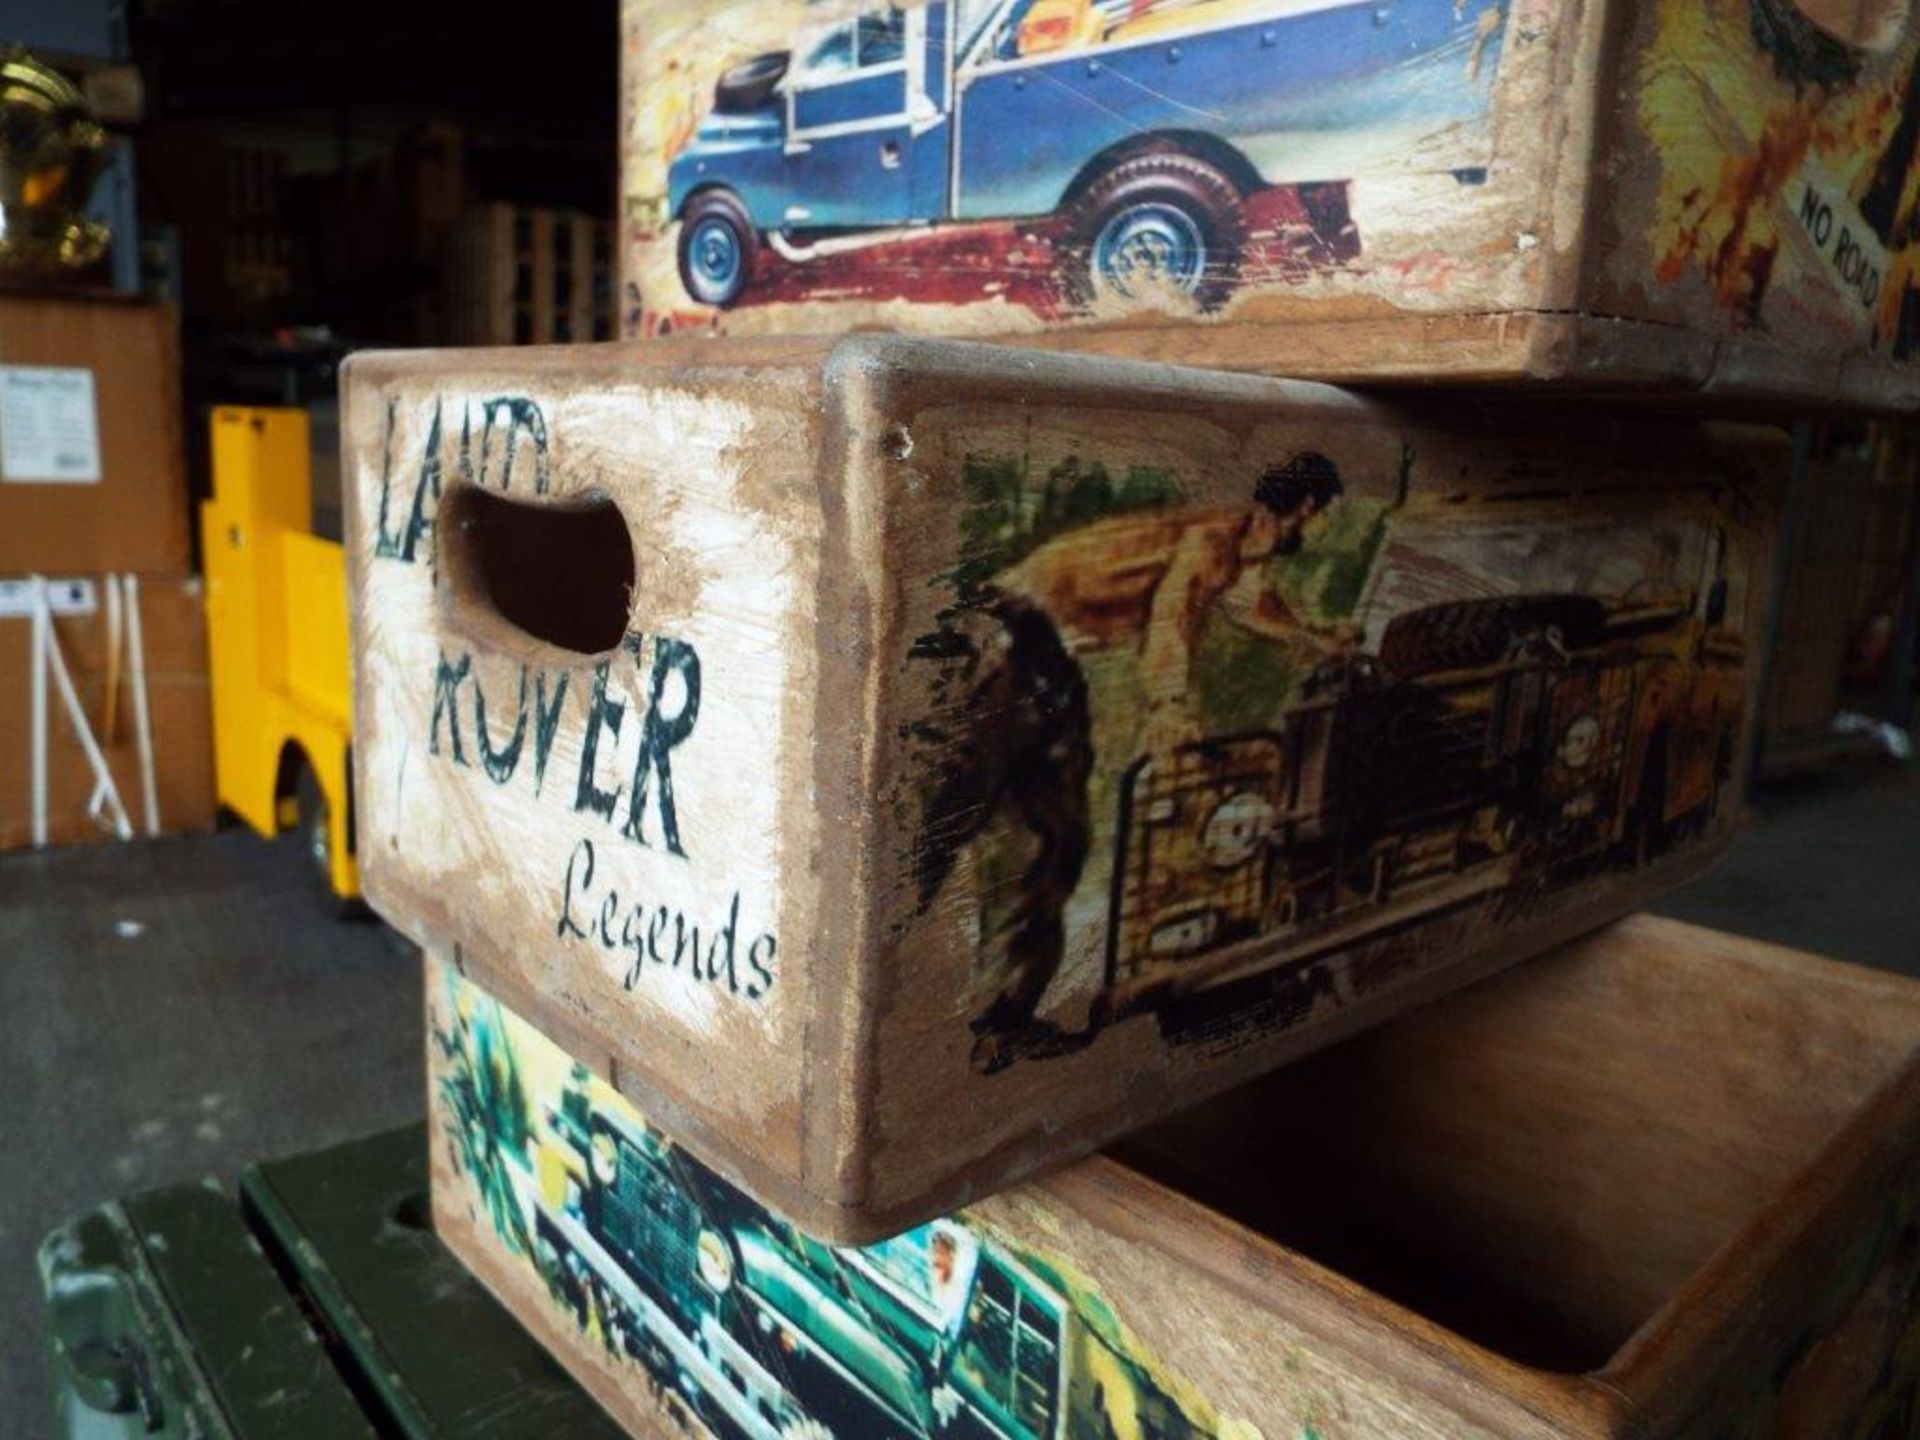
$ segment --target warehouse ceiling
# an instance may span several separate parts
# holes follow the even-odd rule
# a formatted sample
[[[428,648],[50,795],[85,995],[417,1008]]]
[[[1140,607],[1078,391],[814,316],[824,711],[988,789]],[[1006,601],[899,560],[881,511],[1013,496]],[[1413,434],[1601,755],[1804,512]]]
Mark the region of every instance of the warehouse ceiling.
[[[617,109],[618,24],[616,0],[548,0],[536,6],[486,6],[463,0],[148,0],[131,18],[133,49],[146,73],[154,117],[195,118],[321,106],[350,107],[407,104],[455,121],[470,118],[510,123],[523,132],[565,133],[582,122],[603,127]]]

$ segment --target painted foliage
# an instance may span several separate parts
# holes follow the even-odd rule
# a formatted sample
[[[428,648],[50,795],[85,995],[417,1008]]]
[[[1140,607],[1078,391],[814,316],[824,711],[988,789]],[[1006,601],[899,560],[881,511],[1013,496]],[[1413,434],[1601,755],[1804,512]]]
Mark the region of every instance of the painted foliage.
[[[1742,320],[1794,335],[1809,327],[1904,360],[1920,352],[1920,39],[1908,0],[1674,0],[1654,8],[1638,84],[1638,119],[1659,157],[1660,181],[1649,239],[1659,283],[1704,281],[1713,303]]]
[[[631,18],[625,204],[640,241],[628,279],[638,288],[640,333],[716,321],[726,313],[815,300],[981,307],[1000,328],[1146,306],[1190,314],[1217,312],[1241,295],[1289,285],[1352,261],[1364,245],[1347,193],[1362,177],[1439,176],[1450,194],[1484,185],[1491,151],[1486,122],[1507,28],[1504,6],[1491,0],[1027,0],[928,0],[916,5],[749,0],[696,15],[645,10]]]
[[[1193,498],[1175,471],[1074,453],[1039,465],[1020,453],[968,455],[960,562],[939,581],[946,603],[903,661],[928,694],[926,721],[914,728],[917,819],[911,844],[919,914],[958,889],[973,917],[975,1069],[1080,1051],[1111,1023],[1150,1013],[1170,1043],[1236,1044],[1308,1022],[1457,949],[1463,926],[1534,919],[1720,832],[1727,822],[1746,706],[1752,514],[1737,487],[1676,484],[1657,499],[1535,490],[1428,493],[1405,456],[1400,494],[1348,488],[1335,458],[1303,448],[1271,457],[1241,499]]]
[[[1151,1440],[1209,1436],[1259,1440],[1252,1426],[1220,1417],[1206,1399],[1146,1352],[1092,1282],[1057,1257],[1034,1252],[964,1212],[857,1250],[820,1244],[732,1187],[652,1128],[630,1104],[450,967],[434,966],[431,1005],[436,1143],[462,1186],[461,1198],[515,1272],[573,1322],[597,1362],[692,1433],[724,1437],[911,1436]]]

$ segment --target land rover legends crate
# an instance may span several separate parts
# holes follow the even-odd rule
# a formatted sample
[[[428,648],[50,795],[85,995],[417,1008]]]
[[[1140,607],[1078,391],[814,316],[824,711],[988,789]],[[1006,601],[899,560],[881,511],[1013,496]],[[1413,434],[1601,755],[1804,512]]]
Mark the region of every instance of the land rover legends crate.
[[[627,332],[826,333],[873,327],[1025,341],[1335,381],[1543,381],[1896,409],[1920,403],[1920,36],[1909,0],[931,0],[896,5],[862,0],[626,0],[623,172]]]
[[[833,343],[734,341],[356,356],[346,374],[358,853],[373,906],[417,940],[443,946],[733,1181],[823,1235],[866,1240],[945,1210],[1639,903],[1698,871],[1729,835],[1746,754],[1780,445],[1765,434],[1634,419],[1366,401],[1326,387],[952,342],[861,337]]]
[[[428,962],[433,1209],[437,1233],[633,1433],[657,1437],[1198,1440],[1909,1440],[1920,1407],[1920,984],[1668,921],[1639,916],[1167,1121],[1121,1146],[866,1248],[824,1244],[731,1186],[610,1087],[451,966]]]

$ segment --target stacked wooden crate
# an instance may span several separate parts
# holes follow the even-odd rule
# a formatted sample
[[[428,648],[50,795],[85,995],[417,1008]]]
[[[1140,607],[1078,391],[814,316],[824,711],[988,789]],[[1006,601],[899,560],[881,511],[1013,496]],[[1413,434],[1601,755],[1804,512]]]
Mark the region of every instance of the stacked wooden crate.
[[[356,356],[345,378],[358,601],[357,820],[368,898],[410,935],[464,951],[469,969],[603,1070],[624,1074],[708,1161],[817,1231],[864,1239],[933,1214],[1627,909],[1697,870],[1732,833],[1771,567],[1768,489],[1784,453],[1762,433],[1709,434],[1688,423],[1551,418],[1506,405],[1363,399],[1328,387],[901,337],[728,342],[691,337],[620,348]],[[718,1087],[685,1057],[718,1047],[740,1070]]]
[[[608,1410],[637,1435],[924,1435],[1593,1440],[1711,1435],[1902,1440],[1913,1431],[1920,1364],[1920,1062],[1913,1051],[1920,992],[1913,983],[1675,923],[1639,916],[1144,1131],[1112,1149],[867,1248],[823,1245],[708,1169],[633,1102],[444,960],[427,967],[435,1228]]]
[[[1544,0],[1316,7],[1301,16],[1256,5],[1058,0],[876,9],[771,0],[697,11],[662,0],[626,0],[623,281],[642,307],[633,335],[687,328],[751,334],[883,326],[1356,383],[1531,384],[1709,399],[1911,409],[1919,394],[1920,296],[1915,254],[1916,41],[1910,7],[1895,0],[1719,0],[1563,5]]]
[[[1786,437],[1754,421],[1913,403],[1915,28],[1903,9],[1747,3],[1282,6],[1045,0],[888,7],[753,0],[699,13],[641,0],[628,13],[627,272],[640,346],[357,357],[346,374],[359,841],[368,898],[427,948],[438,1229],[636,1432],[732,1435],[1907,1436],[1920,1383],[1920,1080],[1914,987],[1697,931],[1620,917],[1699,870],[1731,837],[1756,720]],[[1274,377],[1453,384],[1359,394]]]

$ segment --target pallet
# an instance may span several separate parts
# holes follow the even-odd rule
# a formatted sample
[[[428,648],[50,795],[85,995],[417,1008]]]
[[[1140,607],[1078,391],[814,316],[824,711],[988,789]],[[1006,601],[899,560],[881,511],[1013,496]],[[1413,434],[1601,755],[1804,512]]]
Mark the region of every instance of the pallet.
[[[426,1126],[419,1123],[245,1168],[232,1194],[212,1180],[168,1187],[107,1203],[58,1227],[40,1246],[39,1263],[54,1391],[53,1430],[59,1436],[143,1435],[168,1440],[215,1434],[239,1440],[402,1435],[421,1440],[607,1440],[622,1433],[435,1239],[429,1227]]]
[[[608,340],[614,337],[613,236],[609,221],[577,211],[489,203],[471,208],[453,229],[444,283],[449,342],[462,346],[570,343]]]

